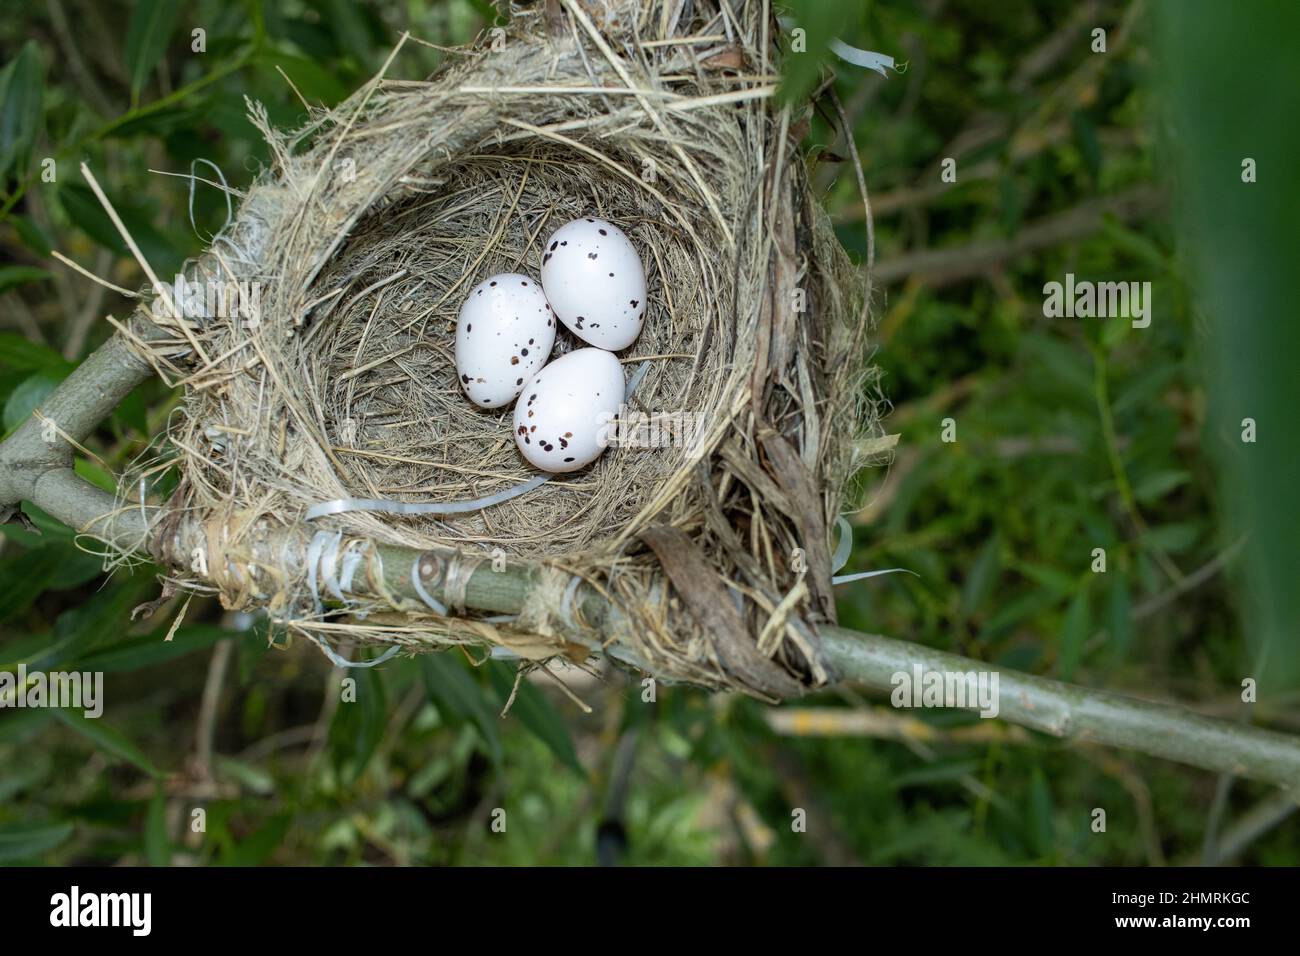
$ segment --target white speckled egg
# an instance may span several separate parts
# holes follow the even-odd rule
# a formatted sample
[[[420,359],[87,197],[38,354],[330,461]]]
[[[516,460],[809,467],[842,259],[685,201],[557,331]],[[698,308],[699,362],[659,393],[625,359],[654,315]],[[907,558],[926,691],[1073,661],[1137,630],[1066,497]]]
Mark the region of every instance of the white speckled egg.
[[[618,360],[611,352],[596,348],[584,348],[566,354],[549,363],[527,383],[514,410],[514,435],[520,451],[531,464],[547,472],[560,473],[575,471],[594,461],[608,444],[625,390],[623,371]]]
[[[622,349],[632,343],[640,333],[646,306],[646,284],[644,268],[635,248],[622,230],[605,220],[584,218],[567,223],[552,235],[544,247],[541,271],[542,284],[547,298],[559,319],[576,335],[592,345],[609,350]]]
[[[509,404],[519,393],[527,381],[546,363],[553,345],[556,328],[551,309],[539,283],[525,275],[506,273],[492,276],[472,289],[460,311],[457,325],[455,355],[458,377],[463,390],[474,403],[484,408],[498,408]]]

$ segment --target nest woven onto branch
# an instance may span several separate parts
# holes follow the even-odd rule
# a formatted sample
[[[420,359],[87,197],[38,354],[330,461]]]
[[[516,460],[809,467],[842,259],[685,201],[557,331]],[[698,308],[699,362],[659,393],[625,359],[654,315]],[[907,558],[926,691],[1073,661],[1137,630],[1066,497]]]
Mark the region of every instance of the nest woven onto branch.
[[[164,302],[154,302],[153,318],[172,338],[142,347],[160,372],[186,383],[185,399],[146,475],[178,462],[181,481],[165,510],[206,528],[205,560],[165,555],[187,569],[180,583],[217,589],[228,606],[266,606],[276,620],[319,641],[404,644],[416,649],[459,643],[499,644],[535,659],[555,654],[589,625],[565,602],[575,576],[602,590],[617,610],[585,644],[617,642],[622,657],[659,676],[780,697],[828,679],[818,651],[817,624],[834,620],[829,541],[858,440],[877,428],[865,345],[869,308],[863,273],[850,263],[810,191],[788,111],[772,105],[776,21],[765,22],[762,3],[640,3],[567,2],[515,17],[508,34],[453,53],[451,64],[426,83],[378,79],[292,135],[272,131],[256,105],[251,111],[274,149],[275,164],[246,194],[235,220],[189,273],[193,279],[262,284],[257,315],[178,320]],[[445,516],[349,512],[303,524],[310,506],[333,499],[368,498],[416,502],[476,500],[536,475],[513,446],[509,408],[485,411],[470,405],[457,385],[453,353],[456,314],[468,290],[493,272],[539,273],[543,242],[553,229],[580,215],[606,218],[627,231],[647,267],[648,305],[641,337],[620,355],[627,373],[647,367],[627,410],[659,426],[613,446],[590,467],[479,511]],[[535,567],[534,592],[518,620],[488,620],[469,609],[355,597],[347,583],[379,552],[372,542],[451,554],[450,595],[481,559]],[[313,540],[302,568],[263,553],[268,534],[298,526]],[[581,346],[560,328],[555,355]]]

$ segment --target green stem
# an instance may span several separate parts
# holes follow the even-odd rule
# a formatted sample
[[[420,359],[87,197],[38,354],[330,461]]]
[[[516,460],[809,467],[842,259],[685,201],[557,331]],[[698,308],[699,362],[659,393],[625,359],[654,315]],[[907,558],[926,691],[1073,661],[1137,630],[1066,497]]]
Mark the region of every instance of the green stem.
[[[1109,395],[1105,356],[1100,347],[1094,347],[1094,387],[1109,464],[1124,508],[1139,534],[1141,543],[1150,549],[1157,561],[1173,581],[1181,582],[1185,576],[1161,548],[1145,540],[1148,528],[1139,510],[1120,455]]]

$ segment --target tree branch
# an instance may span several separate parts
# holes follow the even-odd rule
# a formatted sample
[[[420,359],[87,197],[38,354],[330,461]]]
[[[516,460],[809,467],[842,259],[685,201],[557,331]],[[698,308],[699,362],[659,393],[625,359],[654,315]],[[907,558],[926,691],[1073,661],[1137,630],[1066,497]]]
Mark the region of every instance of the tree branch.
[[[151,540],[151,526],[142,509],[116,507],[114,498],[74,475],[72,441],[82,442],[128,392],[147,377],[150,370],[117,333],[72,373],[43,404],[42,416],[59,427],[53,436],[37,416],[23,423],[0,447],[0,508],[29,500],[75,529],[116,544],[129,540],[154,556],[188,556],[190,547],[207,541],[202,523],[184,517],[165,542]],[[1064,739],[1124,748],[1199,767],[1274,783],[1300,794],[1300,740],[1291,736],[1196,714],[1174,707],[998,668],[1001,719]],[[919,665],[927,671],[967,672],[995,670],[987,664],[915,644],[835,627],[822,627],[823,650],[837,678],[886,692],[893,689],[893,676]],[[425,591],[443,599],[449,553],[376,545],[380,581],[361,575],[352,592],[358,597],[400,597],[424,604],[410,574],[416,567]],[[495,572],[486,562],[474,570],[465,589],[465,606],[478,611],[519,614],[534,591],[537,571],[522,565]],[[297,525],[266,529],[258,544],[305,572],[312,529]],[[573,599],[581,617],[599,632],[616,612],[595,589],[582,585]],[[591,649],[636,665],[635,652],[616,644],[605,648],[586,631],[568,635]]]
[[[1182,708],[1061,682],[1001,668],[920,645],[834,627],[820,629],[825,655],[839,668],[840,676],[881,692],[894,690],[893,675],[920,665],[923,670],[945,672],[996,671],[999,676],[999,718],[1067,740],[1119,747],[1190,765],[1268,781],[1300,792],[1300,740],[1288,735],[1196,714]]]

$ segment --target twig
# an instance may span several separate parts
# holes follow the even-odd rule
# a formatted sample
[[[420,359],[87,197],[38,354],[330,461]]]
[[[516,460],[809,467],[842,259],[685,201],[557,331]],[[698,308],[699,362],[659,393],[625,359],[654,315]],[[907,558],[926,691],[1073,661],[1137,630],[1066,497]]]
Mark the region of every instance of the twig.
[[[1182,708],[1024,674],[919,645],[835,627],[822,627],[823,651],[842,677],[883,693],[894,690],[894,675],[920,665],[926,672],[997,672],[999,676],[999,718],[1061,739],[1119,747],[1203,768],[1269,781],[1300,793],[1300,741],[1288,735],[1195,714]]]
[[[939,286],[983,273],[1023,254],[1090,235],[1102,227],[1105,216],[1113,216],[1123,222],[1146,216],[1160,207],[1161,197],[1157,189],[1148,185],[1142,185],[1108,197],[1083,203],[1067,211],[1046,217],[1024,227],[1013,238],[976,242],[952,248],[922,250],[878,262],[872,277],[881,284],[908,278],[922,281],[931,286]]]
[[[1199,862],[1203,865],[1220,865],[1229,862],[1239,855],[1258,838],[1280,824],[1299,808],[1294,794],[1278,793],[1262,801],[1244,814],[1225,830],[1217,842],[1213,857],[1203,857]],[[1185,864],[1195,864],[1198,860],[1188,859]]]
[[[217,716],[222,688],[234,645],[233,640],[228,638],[217,642],[211,657],[203,692],[196,727],[195,775],[201,780],[212,780],[212,763]]]

